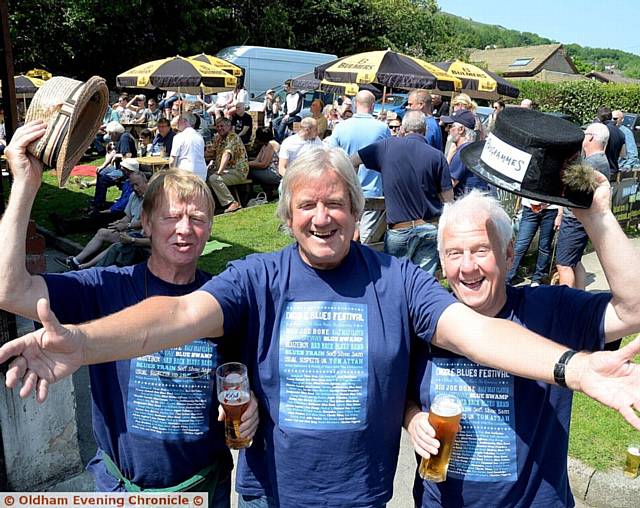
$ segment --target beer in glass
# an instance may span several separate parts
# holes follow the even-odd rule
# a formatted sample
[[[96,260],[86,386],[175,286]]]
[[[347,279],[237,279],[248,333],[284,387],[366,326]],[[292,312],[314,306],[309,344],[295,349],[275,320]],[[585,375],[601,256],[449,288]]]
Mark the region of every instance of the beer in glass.
[[[249,383],[247,373],[247,367],[241,363],[231,362],[219,366],[216,371],[218,401],[222,405],[225,412],[225,437],[227,446],[232,449],[239,449],[248,447],[253,443],[251,439],[241,437],[240,432],[241,417],[248,406],[250,399]]]
[[[632,445],[627,448],[626,461],[624,471],[624,475],[631,478],[637,478],[640,472],[640,445]]]
[[[442,482],[446,480],[451,453],[459,427],[462,411],[462,403],[456,396],[441,394],[435,397],[431,404],[428,419],[430,424],[434,429],[436,433],[436,438],[440,443],[440,447],[437,455],[433,455],[428,459],[422,458],[419,469],[419,473],[421,478],[435,482]]]

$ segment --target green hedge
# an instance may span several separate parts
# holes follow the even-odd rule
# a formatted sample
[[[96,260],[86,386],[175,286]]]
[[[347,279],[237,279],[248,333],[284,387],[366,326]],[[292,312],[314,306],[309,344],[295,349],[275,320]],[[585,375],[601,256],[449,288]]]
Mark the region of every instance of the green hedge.
[[[558,83],[548,83],[520,80],[512,81],[520,90],[519,99],[512,101],[517,103],[524,98],[529,98],[536,102],[541,111],[553,111],[562,112],[570,115],[583,124],[595,118],[597,109],[604,104],[613,110],[618,109],[627,112],[635,112],[640,113],[640,85],[605,84],[594,81],[573,81]]]

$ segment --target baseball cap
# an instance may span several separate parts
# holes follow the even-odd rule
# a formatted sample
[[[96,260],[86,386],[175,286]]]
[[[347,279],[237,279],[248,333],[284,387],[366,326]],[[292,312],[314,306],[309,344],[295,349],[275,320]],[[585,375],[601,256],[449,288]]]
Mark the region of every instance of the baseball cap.
[[[471,111],[462,109],[464,110],[459,110],[448,116],[442,116],[441,119],[444,124],[460,123],[462,125],[468,128],[473,129],[475,128],[476,120],[475,115]]]

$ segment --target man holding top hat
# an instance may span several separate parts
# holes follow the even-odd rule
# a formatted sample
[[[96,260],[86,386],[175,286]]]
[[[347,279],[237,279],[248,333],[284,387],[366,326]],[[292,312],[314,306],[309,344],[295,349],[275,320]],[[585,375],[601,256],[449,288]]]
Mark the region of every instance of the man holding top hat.
[[[417,452],[424,457],[437,453],[439,445],[425,413],[419,411],[418,403],[426,411],[439,383],[453,385],[464,406],[461,430],[452,457],[446,482],[436,483],[417,479],[413,489],[416,506],[459,506],[565,507],[574,505],[567,474],[568,439],[572,392],[561,387],[538,382],[480,366],[474,362],[436,347],[427,348],[417,345],[422,354],[415,354],[412,381],[414,403],[408,403],[405,421]],[[640,295],[635,289],[640,282],[640,264],[636,252],[610,210],[610,186],[605,175],[594,173],[583,178],[596,185],[590,208],[574,208],[575,213],[590,236],[611,287],[611,292],[593,294],[561,286],[511,287],[504,282],[514,255],[510,218],[493,198],[476,191],[445,207],[439,223],[438,247],[442,265],[450,287],[459,301],[483,315],[508,319],[570,348],[565,355],[565,361],[576,350],[600,350],[607,343],[640,330]],[[531,155],[534,165],[524,164],[520,170],[526,174],[535,166],[540,177],[537,187],[526,191],[546,201],[568,200],[560,195],[564,190],[549,184],[551,164],[559,168],[575,159],[584,136],[579,128],[557,118],[516,108],[502,112],[496,124],[496,139],[471,145],[462,151],[462,159],[480,174],[491,172],[493,184],[501,185],[500,176],[504,170],[496,161],[521,161]],[[555,141],[559,130],[564,133],[562,144]]]

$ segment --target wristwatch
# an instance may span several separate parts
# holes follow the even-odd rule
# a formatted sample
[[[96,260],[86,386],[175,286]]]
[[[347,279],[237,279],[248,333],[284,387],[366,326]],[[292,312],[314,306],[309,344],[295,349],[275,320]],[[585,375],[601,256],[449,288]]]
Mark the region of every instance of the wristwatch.
[[[560,386],[564,388],[568,388],[566,383],[565,374],[566,366],[570,360],[577,352],[577,351],[571,349],[564,352],[554,366],[554,370],[553,374],[555,383]]]

